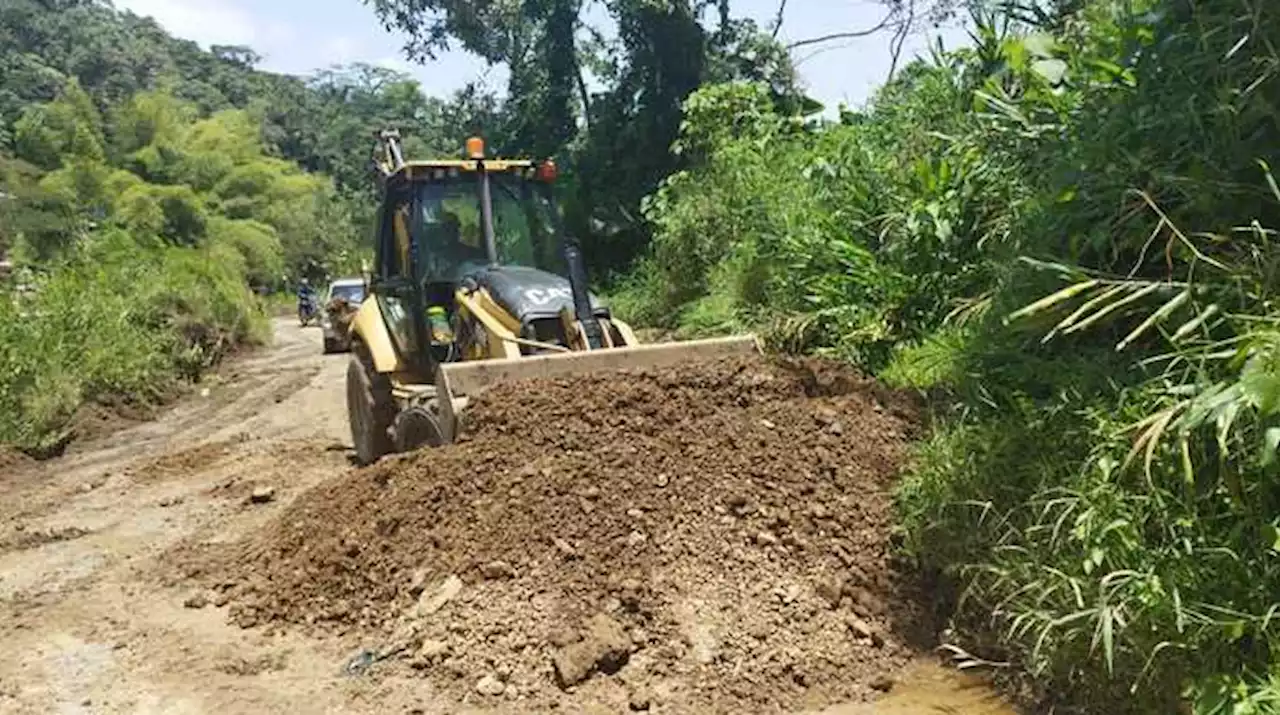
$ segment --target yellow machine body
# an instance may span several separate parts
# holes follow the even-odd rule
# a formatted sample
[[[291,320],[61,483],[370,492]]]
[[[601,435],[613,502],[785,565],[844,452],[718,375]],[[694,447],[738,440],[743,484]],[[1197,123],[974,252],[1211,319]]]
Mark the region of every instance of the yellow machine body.
[[[541,268],[503,262],[493,216],[500,209],[508,225],[513,207],[533,212],[540,205],[532,192],[555,176],[553,167],[530,160],[483,159],[480,140],[469,140],[467,159],[403,162],[395,135],[382,134],[384,203],[377,254],[380,276],[368,276],[367,298],[349,324],[352,356],[347,379],[348,407],[358,461],[368,464],[386,453],[453,441],[461,430],[468,403],[489,387],[502,382],[671,365],[686,361],[759,353],[759,341],[751,335],[682,342],[640,344],[632,328],[616,318],[586,291],[584,270],[575,243],[564,249],[567,277]],[[461,235],[441,209],[443,195],[477,201],[487,261],[463,272],[456,282],[431,273],[434,259],[454,249],[477,250],[441,242],[432,231],[444,226]],[[430,308],[449,317],[448,325],[429,324],[421,315]],[[412,265],[404,278],[387,266]],[[395,196],[419,196],[400,209]],[[492,202],[491,175],[502,195]],[[507,194],[526,197],[516,203]],[[437,330],[450,336],[440,340]]]

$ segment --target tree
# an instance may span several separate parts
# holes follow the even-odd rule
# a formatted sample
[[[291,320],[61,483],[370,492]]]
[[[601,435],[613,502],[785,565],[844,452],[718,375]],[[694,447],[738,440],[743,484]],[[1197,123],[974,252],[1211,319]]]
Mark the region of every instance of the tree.
[[[96,107],[75,78],[70,78],[65,84],[56,100],[47,104],[29,106],[14,125],[14,140],[16,153],[21,158],[45,169],[57,169],[67,157],[78,159],[100,161],[104,158],[104,139],[102,123]]]
[[[407,33],[406,53],[413,59],[429,59],[453,42],[492,63],[506,65],[510,72],[507,97],[497,116],[484,115],[491,146],[504,153],[559,157],[566,166],[564,186],[568,227],[589,239],[584,247],[592,264],[607,269],[625,266],[648,242],[648,230],[639,213],[640,200],[655,189],[662,178],[681,166],[681,158],[669,152],[681,122],[681,105],[691,92],[706,82],[748,79],[768,83],[779,101],[792,102],[798,95],[790,60],[779,44],[749,21],[732,19],[727,0],[616,0],[605,5],[618,29],[618,41],[609,43],[581,21],[585,0],[367,0],[388,28]],[[603,91],[589,92],[585,68],[605,85]]]

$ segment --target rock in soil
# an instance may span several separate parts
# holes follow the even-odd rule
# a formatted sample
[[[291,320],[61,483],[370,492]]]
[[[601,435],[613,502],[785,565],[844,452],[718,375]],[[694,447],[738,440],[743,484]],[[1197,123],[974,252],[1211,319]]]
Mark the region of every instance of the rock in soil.
[[[877,648],[884,645],[884,638],[880,631],[862,619],[854,615],[850,615],[847,619],[847,624],[850,630],[857,638],[869,641]]]
[[[628,701],[629,709],[634,712],[649,711],[651,704],[651,700],[647,694],[640,692],[634,692],[629,695]]]
[[[261,504],[273,501],[275,497],[275,489],[271,486],[258,486],[253,489],[249,501],[255,504]]]
[[[433,615],[442,609],[462,591],[463,583],[456,575],[450,575],[432,590],[423,591],[417,603],[415,610],[415,616],[422,617]]]
[[[511,565],[504,561],[493,561],[484,565],[480,570],[486,579],[501,579],[514,578],[516,574]]]
[[[168,554],[164,567],[207,585],[224,584],[236,622],[276,629],[287,626],[379,641],[416,616],[418,642],[449,642],[437,665],[412,670],[444,698],[475,698],[480,679],[505,667],[512,675],[485,682],[485,691],[510,686],[524,712],[579,711],[617,696],[612,712],[629,708],[627,692],[652,692],[664,713],[773,712],[868,698],[872,680],[896,671],[914,654],[902,634],[924,615],[912,590],[890,574],[891,489],[915,426],[911,402],[832,362],[739,359],[498,385],[475,398],[459,442],[400,456],[343,475],[301,495],[266,526],[232,544],[188,544]],[[856,605],[873,635],[861,636],[846,623]],[[407,668],[421,661],[411,649],[400,662]],[[566,693],[557,681],[577,683]]]
[[[608,673],[616,672],[626,661],[631,653],[632,643],[623,626],[606,614],[596,614],[586,626],[583,639],[562,648],[552,659],[559,684],[563,687],[570,687],[584,681],[597,671]]]
[[[491,696],[500,696],[505,692],[506,686],[495,674],[488,674],[481,678],[475,685],[475,690],[482,695]]]

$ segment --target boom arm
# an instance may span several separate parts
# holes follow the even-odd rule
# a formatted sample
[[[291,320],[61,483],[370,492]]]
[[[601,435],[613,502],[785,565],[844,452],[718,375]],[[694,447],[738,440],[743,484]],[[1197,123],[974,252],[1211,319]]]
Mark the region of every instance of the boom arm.
[[[377,133],[378,144],[373,161],[375,168],[384,180],[405,164],[400,144],[400,136],[398,130],[392,129],[384,129]],[[381,157],[377,151],[381,150]]]

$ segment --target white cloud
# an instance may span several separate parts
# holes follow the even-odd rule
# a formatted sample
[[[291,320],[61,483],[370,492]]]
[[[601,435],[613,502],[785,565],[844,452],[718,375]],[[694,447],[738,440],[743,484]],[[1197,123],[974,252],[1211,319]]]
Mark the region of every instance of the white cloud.
[[[206,46],[213,44],[229,44],[252,45],[258,36],[258,30],[251,15],[226,0],[114,0],[117,8],[130,11],[138,15],[151,17],[172,34],[195,41]]]

